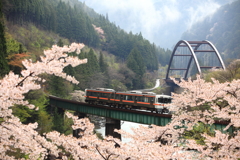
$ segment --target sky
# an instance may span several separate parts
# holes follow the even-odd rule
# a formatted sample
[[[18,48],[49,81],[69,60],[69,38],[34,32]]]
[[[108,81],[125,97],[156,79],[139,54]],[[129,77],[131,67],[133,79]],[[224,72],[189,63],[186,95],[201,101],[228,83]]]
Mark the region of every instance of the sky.
[[[195,23],[202,20],[207,16],[212,14],[220,7],[225,4],[230,3],[235,0],[78,0],[84,3],[89,7],[94,9],[97,13],[104,15],[108,15],[109,20],[114,23],[122,29],[128,32],[132,31],[132,33],[137,34],[141,33],[143,37],[156,45],[166,49],[167,48],[172,49],[179,40],[181,40],[181,35]]]

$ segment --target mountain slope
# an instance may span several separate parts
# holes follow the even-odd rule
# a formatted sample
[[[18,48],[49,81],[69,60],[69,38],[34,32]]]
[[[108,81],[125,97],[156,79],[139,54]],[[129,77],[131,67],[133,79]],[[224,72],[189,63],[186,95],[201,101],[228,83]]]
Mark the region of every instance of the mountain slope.
[[[141,73],[137,83],[140,88],[150,88],[154,84],[157,77],[157,73],[159,62],[163,65],[166,65],[170,56],[169,52],[151,43],[143,37],[141,33],[137,34],[128,33],[109,21],[107,16],[99,15],[83,3],[75,1],[71,3],[55,0],[30,0],[26,1],[12,0],[3,0],[3,11],[5,18],[6,32],[8,44],[8,49],[12,48],[10,55],[14,58],[17,53],[31,53],[29,58],[36,60],[38,59],[43,50],[48,48],[55,44],[67,45],[72,42],[83,43],[86,45],[80,58],[89,58],[89,65],[92,58],[92,62],[96,65],[99,61],[98,57],[103,51],[105,59],[112,59],[110,55],[114,55],[114,61],[110,62],[112,64],[104,72],[98,72],[98,69],[92,69],[90,72],[91,65],[80,66],[80,68],[73,69],[68,67],[66,70],[66,74],[74,75],[82,83],[78,86],[74,86],[78,89],[84,89],[90,87],[98,87],[121,88],[122,90],[135,89],[133,83],[133,79],[138,77],[138,74]],[[140,68],[137,68],[139,63],[138,62],[131,68],[138,69],[135,71],[125,65],[129,56],[133,49],[140,54],[143,60]],[[21,67],[16,70],[12,69],[16,73],[20,73]],[[63,86],[63,82],[59,82],[58,86]],[[80,70],[85,73],[80,74]],[[94,55],[90,51],[94,51]],[[93,58],[89,57],[91,54]]]
[[[51,0],[48,1],[44,0],[31,0],[27,1],[11,0],[3,0],[5,4],[3,8],[5,16],[7,21],[14,24],[23,25],[27,23],[32,23],[38,27],[46,30],[54,32],[58,34],[62,37],[66,38],[70,40],[70,42],[80,42],[90,47],[97,48],[101,48],[101,50],[106,51],[118,57],[118,59],[124,62],[131,51],[135,47],[139,50],[145,61],[144,60],[145,65],[149,71],[153,71],[158,69],[158,58],[161,65],[166,65],[165,60],[158,57],[162,56],[163,57],[170,57],[164,55],[165,51],[160,48],[159,50],[153,43],[152,45],[149,41],[142,37],[141,33],[137,34],[128,33],[109,21],[107,16],[100,15],[95,12],[84,4],[75,0],[67,1]],[[94,25],[98,28],[100,27],[103,31],[104,36],[100,36],[96,31],[96,28],[92,25]]]
[[[225,5],[220,8],[212,15],[206,18],[202,21],[194,25],[191,29],[187,31],[182,35],[182,39],[189,40],[204,40],[206,39],[212,42],[216,47],[222,56],[225,62],[226,61],[231,59],[235,59],[240,58],[240,44],[239,46],[240,38],[240,0],[233,2],[230,4]]]

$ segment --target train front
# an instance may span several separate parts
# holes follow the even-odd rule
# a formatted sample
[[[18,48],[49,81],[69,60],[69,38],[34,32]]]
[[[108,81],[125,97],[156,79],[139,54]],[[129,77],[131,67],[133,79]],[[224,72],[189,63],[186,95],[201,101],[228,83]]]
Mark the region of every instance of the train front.
[[[156,95],[155,98],[155,105],[154,103],[156,111],[160,113],[169,113],[169,106],[171,106],[167,104],[171,104],[172,98],[171,96],[167,95]]]

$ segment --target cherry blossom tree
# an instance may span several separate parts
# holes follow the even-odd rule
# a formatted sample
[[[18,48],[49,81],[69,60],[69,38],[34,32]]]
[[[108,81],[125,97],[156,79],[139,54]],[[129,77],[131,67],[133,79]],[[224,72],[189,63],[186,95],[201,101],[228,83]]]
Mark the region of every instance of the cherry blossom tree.
[[[30,159],[44,158],[47,154],[52,153],[56,155],[59,152],[57,146],[46,140],[46,138],[39,135],[35,130],[37,127],[37,123],[25,125],[22,124],[19,119],[12,114],[11,108],[14,104],[25,105],[32,109],[38,109],[24,100],[24,94],[31,90],[40,89],[40,85],[36,82],[45,81],[38,76],[43,73],[54,74],[57,76],[62,77],[69,81],[73,83],[79,83],[75,78],[70,76],[63,73],[63,68],[69,65],[76,66],[83,63],[87,63],[87,59],[80,60],[76,57],[69,57],[66,52],[73,52],[80,53],[80,49],[81,49],[85,46],[81,44],[74,43],[69,46],[59,47],[55,45],[49,50],[44,51],[44,56],[41,57],[41,61],[38,61],[34,63],[30,60],[23,60],[23,65],[26,69],[21,72],[21,75],[17,75],[11,72],[2,79],[0,81],[0,101],[1,105],[0,112],[0,129],[1,133],[0,140],[0,159],[14,159],[13,157],[9,157],[6,153],[10,152],[14,152],[19,149],[23,153]]]
[[[240,80],[233,80],[230,82],[221,83],[213,78],[211,82],[206,82],[197,75],[197,79],[193,81],[190,79],[187,81],[184,80],[180,83],[175,81],[180,87],[185,88],[185,91],[180,94],[173,94],[174,101],[172,111],[174,111],[173,119],[172,123],[177,122],[179,126],[185,125],[189,131],[200,122],[209,125],[213,125],[216,120],[221,121],[225,121],[229,122],[229,123],[224,130],[225,131],[231,127],[235,129],[235,131],[232,135],[230,134],[223,133],[215,129],[215,135],[211,136],[206,134],[202,135],[204,136],[206,145],[200,145],[195,142],[197,141],[191,140],[185,143],[186,147],[193,150],[198,151],[202,158],[207,157],[215,159],[236,159],[240,158],[240,130],[239,132],[240,124]]]
[[[104,30],[100,27],[96,27],[96,25],[92,24],[92,25],[97,33],[98,33],[101,39],[105,39],[104,32]]]
[[[66,136],[54,131],[47,133],[42,136],[36,133],[37,123],[25,125],[20,122],[19,118],[15,117],[12,113],[11,107],[15,104],[19,104],[28,106],[33,109],[38,109],[24,100],[24,94],[31,90],[40,89],[39,81],[45,81],[38,77],[43,73],[53,74],[60,77],[64,78],[73,83],[79,83],[76,79],[63,73],[63,68],[69,65],[76,66],[87,62],[86,58],[83,60],[73,57],[69,57],[67,52],[79,52],[84,45],[74,43],[69,46],[60,47],[54,46],[49,50],[44,51],[44,55],[41,60],[34,63],[30,60],[24,60],[23,64],[26,69],[21,72],[21,75],[16,75],[11,72],[0,80],[0,100],[1,104],[0,113],[0,159],[17,159],[11,153],[19,151],[24,155],[20,158],[27,159],[46,159],[51,156],[66,159],[103,159],[107,160],[114,159],[126,160],[135,159],[199,159],[235,159],[240,158],[240,134],[239,130],[240,124],[240,105],[239,101],[240,93],[240,80],[233,80],[232,82],[220,83],[213,79],[213,83],[207,83],[198,76],[196,80],[192,80],[177,82],[180,87],[185,88],[185,91],[180,94],[173,94],[173,104],[171,104],[171,109],[174,113],[173,117],[171,122],[165,126],[158,126],[152,125],[149,127],[143,126],[133,129],[133,134],[119,130],[115,131],[132,140],[126,143],[112,137],[107,137],[101,141],[93,132],[94,126],[87,118],[81,119],[67,112],[66,115],[73,120],[74,124],[71,128],[80,130],[78,139],[70,135]],[[216,120],[230,121],[225,130],[231,127],[235,127],[236,131],[231,135],[216,130],[214,135],[203,134],[205,145],[198,145],[195,140],[184,138],[185,132],[192,129],[201,122],[207,125],[213,125]]]

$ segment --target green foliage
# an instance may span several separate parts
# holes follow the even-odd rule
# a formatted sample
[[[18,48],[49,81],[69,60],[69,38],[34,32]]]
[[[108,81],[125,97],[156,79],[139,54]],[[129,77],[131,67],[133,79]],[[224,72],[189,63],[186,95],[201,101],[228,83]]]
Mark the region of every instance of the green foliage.
[[[194,126],[192,130],[186,131],[185,132],[183,135],[184,138],[188,139],[192,139],[196,140],[197,144],[204,145],[205,145],[205,140],[204,142],[205,138],[201,135],[203,134],[206,134],[212,136],[216,135],[215,134],[215,133],[211,128],[210,126],[199,122],[197,126]]]
[[[37,130],[39,134],[43,135],[43,133],[46,133],[52,131],[53,124],[51,115],[48,114],[45,110],[46,109],[43,109],[39,110],[38,114],[38,118],[37,120],[38,124],[38,128]]]
[[[7,154],[5,155],[12,156],[16,159],[29,159],[29,154],[22,153],[20,148],[16,148],[10,147],[11,150],[9,150],[5,153]]]
[[[98,61],[96,55],[94,53],[93,49],[90,49],[90,50],[87,55],[88,63],[87,62],[87,67],[89,71],[89,74],[92,74],[100,71],[100,69]]]
[[[2,0],[0,3],[0,77],[2,77],[9,72],[9,67],[6,59],[7,57],[6,38],[5,40],[5,30],[3,17],[2,10]]]
[[[90,48],[89,52],[81,53],[79,56],[80,60],[81,59],[87,58],[89,63],[80,65],[74,68],[74,70],[76,74],[75,76],[78,81],[80,81],[80,84],[78,84],[78,88],[82,90],[92,87],[104,87],[106,84],[107,83],[105,79],[107,75],[107,69],[105,73],[102,73],[100,67],[99,62],[97,58],[96,54],[92,48]],[[104,64],[105,66],[105,63]]]
[[[99,43],[100,40],[92,25],[93,23],[87,15],[80,10],[75,8],[70,7],[67,3],[60,1],[56,7],[56,16],[57,14],[56,21],[57,21],[56,26],[57,24],[56,29],[57,33],[64,37],[66,37],[85,44],[90,46],[97,47]],[[77,6],[82,8],[80,9],[83,9],[81,5]]]
[[[110,88],[111,88],[117,91],[127,91],[127,88],[123,83],[116,79],[113,79],[111,82]]]
[[[108,65],[107,64],[104,60],[104,56],[103,56],[102,52],[100,52],[99,63],[100,71],[103,73],[107,72]]]
[[[18,25],[12,25],[8,26],[8,31],[7,38],[8,46],[9,53],[22,53],[20,47],[22,47],[22,49],[25,53],[27,51],[31,53],[30,55],[31,57],[30,58],[34,61],[39,58],[40,54],[41,56],[43,52],[43,50],[50,48],[53,44],[55,44],[60,38],[63,43],[67,45],[69,44],[69,40],[65,38],[61,38],[60,36],[53,32],[51,32],[38,28],[32,24],[28,23],[30,24]]]
[[[108,71],[108,67],[109,67],[105,60],[105,57],[104,57],[102,52],[100,52],[99,63],[100,70],[103,76],[104,76],[105,84],[103,87],[109,87],[110,83],[110,80]]]
[[[64,133],[64,121],[63,114],[64,116],[64,111],[61,111],[61,109],[56,107],[54,108],[53,117],[53,127],[52,129],[57,131],[61,133]]]
[[[13,114],[18,117],[19,117],[21,122],[24,124],[38,122],[39,125],[38,126],[37,131],[41,134],[48,132],[52,130],[52,119],[50,115],[50,114],[47,113],[45,109],[48,102],[47,95],[41,90],[33,90],[35,91],[31,91],[26,94],[25,97],[29,102],[30,103],[36,105],[34,106],[38,108],[38,110],[33,110],[28,108],[28,107],[20,105],[17,105],[12,108],[13,110]]]
[[[133,89],[139,89],[143,88],[143,83],[142,78],[144,74],[146,71],[145,65],[143,61],[143,59],[139,51],[135,48],[134,48],[129,55],[127,59],[127,67],[133,71],[136,75],[136,76],[133,80]]]
[[[69,82],[60,77],[53,75],[51,75],[50,78],[48,85],[48,87],[47,87],[50,93],[51,94],[55,96],[68,99],[69,97],[70,99],[70,95],[69,95],[73,90],[73,84],[72,84]]]
[[[5,32],[6,38],[7,51],[7,55],[9,56],[13,54],[26,52],[26,48],[22,46],[22,44],[18,42],[18,41],[14,39],[12,35],[7,32]]]
[[[103,49],[113,54],[123,61],[127,58],[132,49],[137,48],[139,51],[143,59],[148,70],[152,71],[158,69],[158,64],[157,55],[156,57],[157,50],[154,44],[150,44],[148,40],[143,39],[141,33],[135,35],[130,32],[129,34],[125,32],[121,29],[117,27],[113,24],[108,21],[105,17],[101,16],[100,15],[99,19],[95,18],[95,24],[98,23],[98,27],[99,26],[103,29],[105,33],[106,40],[105,42],[101,44]]]
[[[38,126],[37,131],[42,135],[44,133],[46,133],[52,130],[52,120],[51,115],[46,112],[46,106],[48,103],[48,99],[46,94],[41,90],[37,90],[33,91],[30,91],[26,96],[26,97],[30,103],[35,105],[35,106],[39,108],[37,112],[37,120],[32,114],[32,119],[37,121],[38,122]]]
[[[132,88],[133,86],[133,80],[136,76],[136,74],[124,64],[120,64],[118,70],[119,77],[123,77],[123,80],[122,78],[121,83],[123,83],[123,85],[124,85],[128,88]],[[116,76],[116,79],[119,80],[121,79]]]
[[[39,111],[33,110],[28,108],[28,107],[20,105],[18,105],[13,107],[13,114],[18,117],[20,118],[21,122],[25,124],[32,123],[36,122],[39,118],[42,118],[39,115]],[[29,102],[30,103],[35,105],[35,107],[38,107],[41,112],[42,109],[43,111],[45,106],[47,102],[47,101],[45,93],[41,90],[33,90],[35,91],[31,91],[26,94],[25,97]]]
[[[135,73],[140,76],[144,76],[143,75],[145,72],[145,67],[142,56],[141,55],[139,51],[135,48],[130,52],[130,53],[127,59],[127,64],[128,68],[129,68]]]
[[[73,122],[71,118],[70,119],[68,118],[64,115],[64,111],[60,108],[55,107],[55,108],[51,109],[54,111],[52,111],[53,117],[53,122],[52,120],[53,124],[52,129],[57,131],[63,134],[67,135],[72,134],[72,130],[71,126],[73,125]]]
[[[7,5],[3,8],[6,18],[10,21],[15,23],[22,24],[25,22],[31,22],[37,24],[35,25],[40,25],[46,29],[51,30],[55,30],[56,21],[55,20],[55,15],[56,13],[53,8],[52,5],[49,5],[48,1],[42,0],[30,0],[26,1],[12,0],[5,0],[5,4],[10,4],[12,5]]]
[[[33,116],[39,115],[35,112],[37,111],[32,110],[25,106],[19,105],[14,105],[16,106],[12,107],[13,113],[13,115],[17,116],[23,124],[27,124],[33,122],[31,118]]]
[[[64,45],[63,41],[61,40],[63,39],[60,39],[57,44],[59,47],[63,47]]]
[[[168,65],[172,51],[168,49],[164,50],[166,49],[158,47],[156,49],[156,53],[158,60],[158,62],[162,65],[160,66],[164,66]]]
[[[25,96],[25,97],[29,102],[29,103],[33,104],[41,109],[45,107],[48,101],[47,96],[44,92],[43,90],[39,89],[40,90],[29,91]]]
[[[207,81],[211,82],[213,78],[217,80],[222,83],[226,82],[227,81],[231,82],[234,79],[239,79],[240,77],[240,60],[238,59],[233,61],[226,67],[226,70],[222,70],[210,71],[206,73],[204,79]]]

